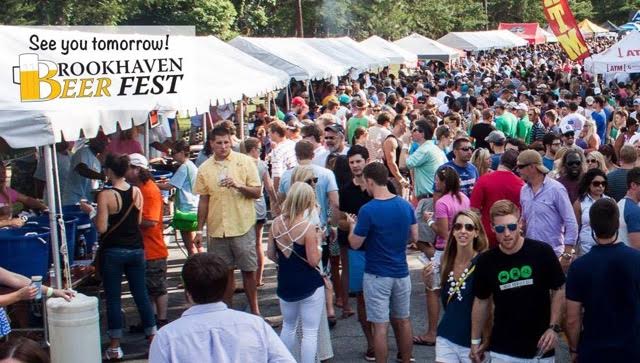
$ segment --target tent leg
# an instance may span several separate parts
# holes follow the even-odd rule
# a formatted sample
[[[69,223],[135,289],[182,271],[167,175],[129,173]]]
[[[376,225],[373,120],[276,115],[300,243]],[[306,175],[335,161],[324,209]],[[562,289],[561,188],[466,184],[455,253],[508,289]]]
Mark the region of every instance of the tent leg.
[[[239,117],[240,135],[240,139],[244,141],[245,135],[245,131],[244,127],[245,122],[244,117],[244,96],[243,98],[240,102],[239,100],[240,106],[239,104],[240,113]]]
[[[58,227],[56,219],[55,186],[54,175],[53,171],[55,166],[53,164],[52,152],[53,146],[47,144],[44,148],[45,167],[49,213],[50,235],[50,239],[54,269],[55,281],[50,282],[53,286],[53,287],[58,289],[62,288],[62,284],[60,260],[58,241]]]
[[[291,95],[290,90],[290,82],[287,86],[286,91],[286,101],[287,113],[290,109],[290,99]]]
[[[145,123],[144,130],[144,152],[147,159],[150,159],[150,155],[149,138],[150,127],[149,122],[150,122],[150,118],[148,115]],[[159,117],[159,115],[156,116]]]

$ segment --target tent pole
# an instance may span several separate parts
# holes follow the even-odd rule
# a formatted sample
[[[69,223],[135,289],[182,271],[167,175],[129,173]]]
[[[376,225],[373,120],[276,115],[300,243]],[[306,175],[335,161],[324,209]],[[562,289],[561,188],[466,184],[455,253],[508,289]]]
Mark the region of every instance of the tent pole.
[[[287,86],[286,91],[286,103],[287,113],[290,109],[290,95],[291,97],[290,90],[290,82]]]
[[[144,128],[144,152],[147,159],[150,159],[149,134],[150,130],[150,124],[149,126],[150,120],[150,113],[147,117]],[[160,115],[156,115],[157,118]],[[132,126],[135,127],[137,126]]]
[[[55,146],[52,146],[52,164],[56,166],[53,170],[55,183],[55,192],[57,196],[57,201],[58,212],[56,212],[56,216],[60,233],[60,245],[64,248],[61,248],[61,252],[63,259],[61,268],[63,269],[64,273],[62,277],[66,277],[63,286],[67,288],[72,288],[71,273],[69,263],[69,253],[75,253],[75,251],[69,251],[66,236],[66,226],[64,223],[64,218],[62,210],[62,196],[60,190],[60,182],[58,170],[57,153],[55,150]]]
[[[49,213],[50,235],[50,239],[54,269],[55,281],[50,282],[53,286],[53,287],[58,289],[62,288],[61,270],[60,261],[58,241],[58,231],[56,217],[55,190],[54,191],[55,184],[53,172],[54,168],[52,156],[52,145],[44,145],[45,170]]]
[[[312,99],[314,103],[316,102],[315,98],[315,94],[314,94],[312,85],[312,81],[309,79],[308,87],[310,99]]]
[[[203,148],[205,144],[206,144],[208,127],[207,122],[207,114],[210,114],[210,112],[206,112],[203,117],[203,127],[202,125],[203,131],[203,135],[202,142]],[[208,108],[211,109],[211,107]]]
[[[240,113],[239,117],[240,135],[240,139],[244,141],[245,136],[244,127],[245,120],[244,119],[244,104],[243,99],[244,101],[244,95],[243,98],[238,102],[240,103],[239,108],[239,113]]]
[[[271,92],[268,92],[265,97],[265,101],[267,108],[267,115],[270,116],[271,116]]]

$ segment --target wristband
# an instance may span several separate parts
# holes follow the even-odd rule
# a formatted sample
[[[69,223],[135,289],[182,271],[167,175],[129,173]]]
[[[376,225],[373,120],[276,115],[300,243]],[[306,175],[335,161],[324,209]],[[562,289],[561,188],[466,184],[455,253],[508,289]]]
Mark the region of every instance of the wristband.
[[[432,227],[432,226],[435,222],[435,220],[434,222],[431,218],[428,222],[428,226],[431,227]]]
[[[471,344],[473,345],[477,345],[481,344],[482,340],[480,339],[471,339]]]
[[[47,288],[46,297],[49,298],[53,295],[54,291],[54,289],[50,287]]]

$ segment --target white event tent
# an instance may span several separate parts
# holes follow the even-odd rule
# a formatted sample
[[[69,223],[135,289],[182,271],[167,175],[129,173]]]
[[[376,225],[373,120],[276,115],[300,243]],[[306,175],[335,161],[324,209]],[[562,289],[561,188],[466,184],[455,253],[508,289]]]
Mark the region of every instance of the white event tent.
[[[528,45],[527,41],[506,30],[493,30],[489,31],[459,32],[451,32],[437,40],[439,42],[453,48],[475,52],[496,49],[504,49]]]
[[[354,69],[362,71],[380,68],[385,62],[385,60],[379,57],[374,57],[359,50],[360,49],[349,46],[346,42],[341,41],[340,38],[300,38],[303,42],[308,44],[325,54],[329,55],[333,58],[347,64],[351,64]]]
[[[359,43],[361,44],[377,54],[378,54],[389,59],[391,64],[403,64],[409,67],[413,68],[417,67],[417,57],[415,53],[409,52],[395,44],[377,36],[371,36],[371,37]]]
[[[306,80],[317,80],[335,78],[342,76],[349,72],[352,66],[318,50],[309,44],[305,43],[302,38],[254,38],[238,36],[228,43],[237,48],[248,55],[253,57],[273,67],[281,70],[285,72],[291,77],[299,81]]]
[[[337,41],[351,48],[357,49],[358,51],[367,55],[371,58],[376,60],[376,67],[383,67],[387,66],[391,64],[391,60],[388,58],[363,45],[363,44],[359,43],[351,38],[347,37],[341,37],[337,38],[333,38]]]
[[[416,33],[413,33],[405,37],[395,41],[393,43],[410,52],[416,54],[419,59],[430,60],[438,60],[444,62],[448,62],[457,59],[461,56],[461,52],[458,50]]]
[[[608,49],[601,53],[593,55],[584,61],[585,70],[591,73],[598,74],[633,73],[640,73],[640,52],[637,47],[640,43],[640,32],[635,31],[630,33]]]

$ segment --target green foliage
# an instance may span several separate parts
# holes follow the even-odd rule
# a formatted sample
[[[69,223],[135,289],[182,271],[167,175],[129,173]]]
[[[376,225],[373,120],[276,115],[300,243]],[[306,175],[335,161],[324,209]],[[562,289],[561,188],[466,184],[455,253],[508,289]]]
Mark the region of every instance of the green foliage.
[[[195,25],[198,35],[215,35],[226,40],[238,34],[250,36],[295,36],[296,0],[45,0],[3,0],[0,10],[0,20],[1,24],[101,25]],[[543,0],[302,0],[304,32],[305,37],[349,36],[359,40],[375,34],[387,39],[397,39],[414,31],[432,38],[437,38],[451,31],[464,31],[488,28],[495,29],[500,22],[536,22],[547,24],[541,9]],[[588,18],[599,24],[609,19],[618,25],[626,22],[630,14],[640,8],[640,0],[568,0],[577,21]],[[486,1],[488,13],[483,10]]]

